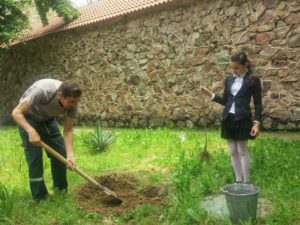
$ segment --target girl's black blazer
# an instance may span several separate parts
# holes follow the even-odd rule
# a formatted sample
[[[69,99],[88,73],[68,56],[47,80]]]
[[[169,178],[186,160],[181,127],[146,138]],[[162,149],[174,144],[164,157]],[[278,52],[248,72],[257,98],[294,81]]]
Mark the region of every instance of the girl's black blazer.
[[[238,120],[248,117],[252,117],[250,106],[250,102],[253,95],[255,113],[254,116],[254,121],[261,122],[262,106],[261,91],[262,91],[261,84],[260,80],[258,76],[250,75],[250,72],[247,72],[244,77],[242,87],[234,97],[231,93],[231,87],[235,79],[235,76],[231,75],[227,77],[224,84],[224,88],[223,97],[216,95],[213,99],[213,101],[225,106],[223,113],[223,119],[225,119],[229,113],[232,103],[235,102],[235,119]]]

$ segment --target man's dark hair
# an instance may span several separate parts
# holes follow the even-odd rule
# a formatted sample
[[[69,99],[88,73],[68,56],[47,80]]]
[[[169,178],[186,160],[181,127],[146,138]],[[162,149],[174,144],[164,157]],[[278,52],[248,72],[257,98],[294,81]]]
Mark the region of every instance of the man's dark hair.
[[[79,85],[75,81],[71,80],[67,80],[62,83],[58,89],[59,93],[60,91],[64,97],[80,97],[82,93],[82,91]]]

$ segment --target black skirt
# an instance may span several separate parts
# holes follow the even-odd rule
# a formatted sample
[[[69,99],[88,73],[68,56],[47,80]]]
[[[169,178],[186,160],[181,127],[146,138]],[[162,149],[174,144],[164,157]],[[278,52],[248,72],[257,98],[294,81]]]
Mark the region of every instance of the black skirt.
[[[251,117],[244,118],[240,120],[235,121],[235,115],[230,113],[229,113],[227,117],[227,118],[222,121],[221,132],[221,137],[225,139],[240,140],[256,139],[252,136],[250,134],[252,127],[253,123]]]

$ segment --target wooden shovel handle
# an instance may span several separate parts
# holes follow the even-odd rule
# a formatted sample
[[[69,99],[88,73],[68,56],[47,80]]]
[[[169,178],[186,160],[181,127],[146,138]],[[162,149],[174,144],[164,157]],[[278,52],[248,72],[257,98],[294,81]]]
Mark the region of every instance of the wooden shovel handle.
[[[77,167],[75,167],[74,171],[89,182],[100,188],[102,190],[107,194],[110,195],[114,195],[112,196],[117,197],[116,193],[109,189],[105,187],[100,184],[94,179],[85,173]],[[49,153],[66,165],[68,164],[68,160],[65,158],[52,148],[42,141],[41,142],[41,146]]]

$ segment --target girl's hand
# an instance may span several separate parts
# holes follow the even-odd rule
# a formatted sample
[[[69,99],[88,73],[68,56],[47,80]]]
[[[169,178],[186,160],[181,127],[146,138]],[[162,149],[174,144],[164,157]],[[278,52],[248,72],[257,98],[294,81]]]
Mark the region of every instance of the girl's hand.
[[[250,134],[251,136],[255,137],[259,135],[259,124],[257,123],[255,123],[252,128]]]
[[[202,93],[210,97],[213,97],[213,93],[209,90],[207,90],[209,89],[203,86],[201,88]]]

